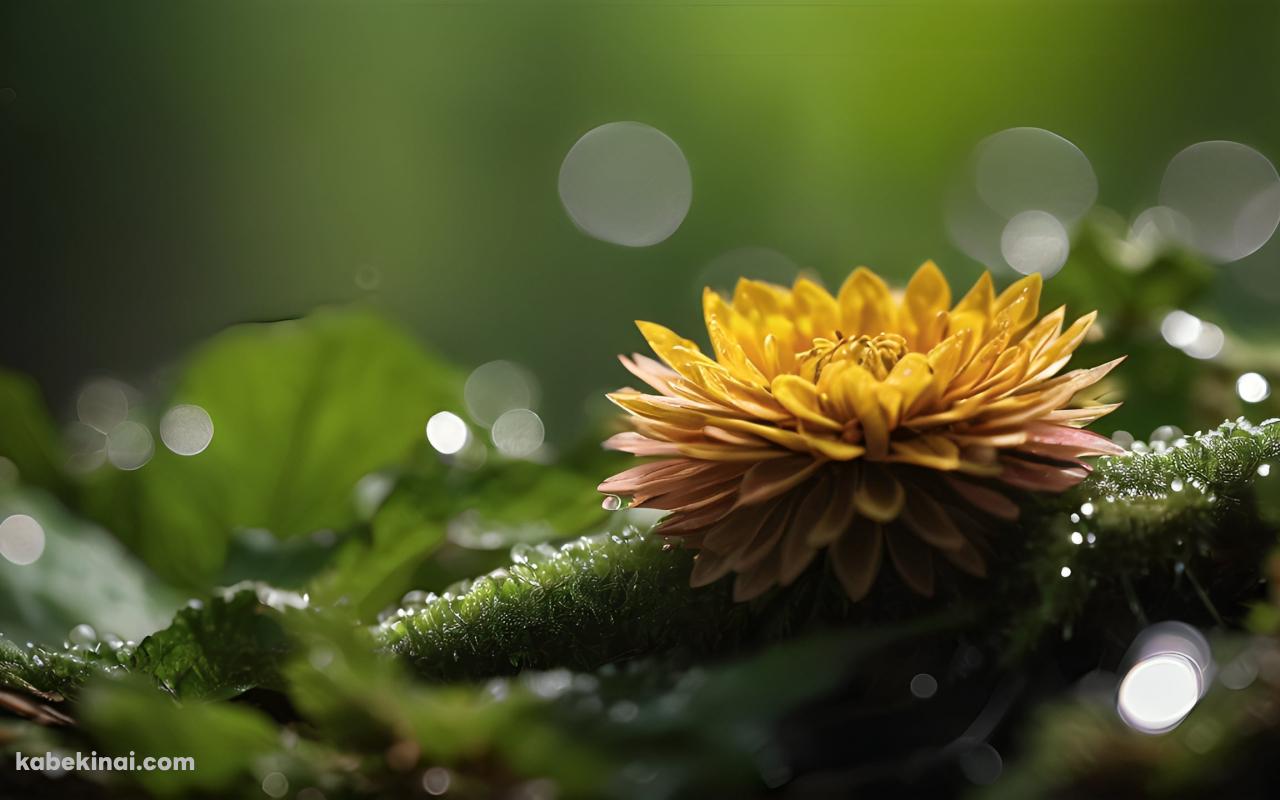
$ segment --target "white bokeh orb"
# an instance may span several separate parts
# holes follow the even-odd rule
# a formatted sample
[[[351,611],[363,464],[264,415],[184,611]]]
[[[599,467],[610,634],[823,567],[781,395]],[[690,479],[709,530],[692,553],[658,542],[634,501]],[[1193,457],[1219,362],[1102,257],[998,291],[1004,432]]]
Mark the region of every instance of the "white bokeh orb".
[[[472,418],[485,425],[490,425],[504,413],[517,408],[531,408],[536,406],[539,394],[537,380],[529,370],[518,364],[504,360],[497,360],[480,365],[469,375],[464,385],[464,401]]]
[[[426,434],[429,444],[440,453],[446,455],[456,454],[466,446],[469,435],[467,424],[457,415],[451,412],[444,411],[431,416],[426,426]]]
[[[642,247],[656,244],[670,237],[684,221],[692,202],[692,179],[689,164],[679,146],[662,131],[640,122],[622,121],[602,125],[587,132],[570,149],[559,170],[558,191],[565,210],[576,226],[585,233],[600,240],[629,247]]]
[[[1272,237],[1280,223],[1280,175],[1267,157],[1247,145],[1229,141],[1207,141],[1191,145],[1174,156],[1165,171],[1159,194],[1161,204],[1179,213],[1189,224],[1185,244],[1222,263],[1237,261],[1257,251]]]
[[[1138,662],[1131,667],[1120,684],[1117,696],[1117,709],[1121,717],[1131,728],[1146,733],[1161,733],[1172,729],[1194,708],[1202,693],[1202,675],[1196,665],[1185,655],[1176,652],[1155,654]]]
[[[210,445],[214,432],[214,427],[210,416],[204,408],[191,404],[181,404],[170,408],[162,417],[159,426],[160,438],[167,448],[179,456],[192,456],[201,453]]]
[[[151,434],[145,426],[133,421],[125,421],[113,427],[106,437],[106,452],[107,460],[118,469],[126,471],[136,470],[148,463],[154,453],[154,442]]]
[[[1006,262],[1015,270],[1024,275],[1036,273],[1047,279],[1056,274],[1066,262],[1070,252],[1070,240],[1068,232],[1061,222],[1051,214],[1038,210],[1028,210],[1015,215],[1004,228],[1001,237],[1001,253]]]
[[[974,167],[977,192],[987,205],[1008,220],[1023,212],[1035,209],[1043,211],[1068,225],[1082,218],[1094,204],[1098,190],[1097,179],[1088,158],[1076,145],[1056,133],[1036,127],[1019,127],[1001,131],[986,138],[977,147]]]
[[[514,409],[503,414],[494,424],[491,430],[492,441],[499,451],[508,457],[521,458],[531,455],[542,445],[545,438],[545,430],[541,418],[534,412],[528,409]]]
[[[32,564],[40,558],[44,551],[46,538],[42,527],[37,520],[27,514],[14,514],[0,521],[0,556],[14,564],[24,566]]]

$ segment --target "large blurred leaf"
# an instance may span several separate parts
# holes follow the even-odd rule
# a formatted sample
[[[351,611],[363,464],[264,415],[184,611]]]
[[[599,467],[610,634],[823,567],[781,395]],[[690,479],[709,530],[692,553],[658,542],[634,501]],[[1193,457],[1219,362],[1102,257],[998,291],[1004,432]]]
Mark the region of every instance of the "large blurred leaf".
[[[17,469],[19,478],[26,484],[55,489],[61,484],[61,471],[62,459],[55,430],[36,384],[26,376],[0,369],[0,456],[9,460]],[[0,484],[5,479],[0,474]]]
[[[303,320],[238,326],[213,339],[189,361],[177,382],[173,402],[197,404],[208,412],[216,429],[210,446],[197,456],[181,457],[159,446],[153,461],[134,473],[109,473],[96,480],[91,491],[94,511],[161,572],[194,587],[204,588],[222,571],[229,536],[239,528],[262,528],[282,538],[347,526],[356,519],[352,487],[368,472],[400,461],[423,436],[424,422],[439,409],[458,407],[458,378],[454,372],[432,358],[398,330],[369,313],[349,311],[321,311]]]
[[[33,490],[0,490],[0,520],[18,512],[36,519],[44,533],[44,549],[37,561],[22,566],[0,558],[0,633],[17,640],[58,644],[66,639],[71,628],[84,623],[92,626],[98,634],[110,633],[125,639],[138,639],[165,625],[181,601],[176,592],[162,584],[103,529],[74,517],[49,495]]]
[[[278,747],[279,733],[270,719],[255,710],[223,703],[190,703],[180,705],[140,680],[103,680],[88,687],[79,710],[84,725],[96,743],[99,752],[115,756],[136,753],[138,758],[187,756],[195,759],[194,771],[140,771],[127,773],[125,777],[139,782],[157,796],[190,796],[198,791],[209,792],[209,796],[225,796],[216,793],[253,780],[252,771],[255,760]]]

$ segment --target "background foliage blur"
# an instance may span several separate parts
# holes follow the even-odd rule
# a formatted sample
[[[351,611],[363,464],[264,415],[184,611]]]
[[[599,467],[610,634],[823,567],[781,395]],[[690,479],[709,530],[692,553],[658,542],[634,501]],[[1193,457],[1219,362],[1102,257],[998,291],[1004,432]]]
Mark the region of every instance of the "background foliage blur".
[[[1275,434],[1233,425],[1208,437],[1211,455],[1181,456],[1181,435],[1243,413],[1258,421],[1280,411],[1280,236],[1277,3],[1125,2],[352,2],[256,3],[11,3],[0,9],[0,700],[0,750],[171,748],[200,757],[195,775],[65,776],[61,791],[307,797],[600,795],[650,798],[790,787],[813,797],[861,785],[957,793],[995,781],[992,797],[1105,785],[1251,788],[1267,784],[1280,670],[1275,604],[1258,606],[1244,635],[1243,602],[1260,599],[1256,552],[1218,550],[1218,540],[1264,549],[1275,536],[1252,503],[1271,494]],[[549,626],[539,646],[571,650],[590,626],[624,638],[647,626],[626,602],[655,602],[666,634],[716,593],[639,589],[685,556],[635,544],[654,519],[602,502],[593,487],[620,462],[597,446],[610,413],[601,393],[627,380],[613,356],[641,348],[631,319],[649,319],[695,335],[704,283],[727,289],[739,274],[785,281],[801,270],[834,287],[859,263],[899,282],[931,257],[961,292],[987,265],[1004,285],[1029,265],[1049,276],[1043,306],[1101,313],[1081,363],[1130,356],[1097,399],[1126,401],[1101,430],[1189,468],[1145,476],[1203,513],[1193,525],[1156,502],[1115,541],[1043,525],[1011,559],[1049,580],[991,579],[1041,648],[1018,665],[998,621],[961,629],[864,625],[699,662],[683,640],[669,652],[606,654],[598,671],[553,670],[466,684],[411,681],[404,661],[374,657],[374,639],[352,623],[443,618],[448,608],[516,608]],[[1252,676],[1209,692],[1196,722],[1164,740],[1118,726],[1110,683],[1094,708],[1075,697],[1087,670],[1119,668],[1117,649],[1166,609],[1221,634],[1213,655],[1226,668],[1247,654]],[[454,632],[507,672],[574,665],[496,644],[461,615]],[[654,220],[629,219],[595,180],[617,168],[659,204]],[[58,730],[29,723],[35,697],[70,711],[83,725]],[[1092,593],[1103,597],[1097,630],[1058,615]],[[52,778],[3,772],[0,792],[48,793]],[[1249,525],[1207,523],[1218,490]],[[731,616],[749,629],[793,633],[786,613],[761,626],[739,605]],[[803,590],[777,599],[775,611],[821,604]],[[1218,223],[1215,253],[1187,225]],[[1207,496],[1189,475],[1226,475]],[[1221,751],[1246,754],[1239,769],[1219,769]],[[1092,743],[1082,759],[1060,757],[1074,741]]]
[[[1051,2],[796,3],[217,3],[6,4],[0,36],[0,195],[5,199],[0,246],[5,261],[0,362],[39,377],[55,410],[66,412],[85,376],[103,370],[147,387],[159,368],[228,323],[295,316],[323,304],[367,302],[402,321],[453,362],[472,366],[498,357],[524,363],[539,377],[549,440],[563,444],[583,432],[582,405],[623,380],[613,356],[640,344],[630,319],[651,318],[685,331],[697,331],[697,293],[708,266],[751,272],[752,247],[836,281],[859,262],[901,279],[925,258],[935,258],[957,285],[974,277],[980,266],[951,243],[944,222],[947,191],[980,140],[1005,128],[1035,125],[1061,134],[1085,152],[1098,179],[1098,203],[1129,219],[1154,203],[1169,159],[1192,142],[1227,138],[1280,158],[1280,67],[1272,53],[1280,16],[1275,3]],[[682,227],[656,246],[627,249],[582,235],[566,215],[556,191],[557,171],[576,139],[614,120],[638,120],[662,130],[681,147],[692,172],[693,202]],[[1265,346],[1278,334],[1272,310],[1280,297],[1280,242],[1190,284],[1194,309]],[[1054,286],[1071,282],[1074,311],[1110,300],[1078,245]],[[1175,393],[1160,393],[1159,422],[1198,427],[1232,412],[1229,401],[1197,417]]]

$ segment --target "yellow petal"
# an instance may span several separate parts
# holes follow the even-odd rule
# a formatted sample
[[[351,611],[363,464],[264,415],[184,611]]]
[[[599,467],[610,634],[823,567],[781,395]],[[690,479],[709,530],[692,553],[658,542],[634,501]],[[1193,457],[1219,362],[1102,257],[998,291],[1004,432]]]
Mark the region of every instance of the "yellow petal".
[[[891,452],[885,460],[894,463],[906,463],[931,469],[949,471],[959,469],[961,460],[959,447],[946,436],[938,435],[926,435],[903,441],[895,441],[892,445]]]
[[[884,386],[894,388],[898,394],[897,407],[889,417],[893,425],[897,425],[903,409],[910,408],[932,383],[932,371],[928,357],[921,353],[909,353],[897,362],[884,381]]]
[[[836,301],[825,288],[806,278],[801,277],[796,280],[792,292],[792,302],[797,323],[796,330],[801,340],[809,340],[821,336],[831,336],[840,326],[840,310]]]
[[[868,371],[854,363],[845,361],[832,365],[822,372],[819,388],[830,406],[843,412],[837,418],[857,418],[861,425],[867,453],[873,458],[882,458],[887,452],[890,427],[878,394],[881,385]]]
[[[926,261],[916,272],[910,281],[905,292],[903,304],[913,328],[912,344],[916,349],[925,350],[932,347],[946,322],[946,316],[938,317],[950,307],[951,299],[950,288],[944,276],[932,261]]]
[[[842,318],[842,332],[847,335],[856,334],[874,335],[896,330],[896,307],[889,288],[881,278],[865,267],[858,267],[842,285],[838,297]]]
[[[993,319],[998,323],[1006,318],[1009,322],[1010,336],[1015,337],[1021,334],[1038,316],[1039,301],[1043,282],[1041,273],[1032,273],[1011,285],[998,296],[993,307]]]
[[[1032,379],[1039,378],[1041,373],[1051,365],[1070,355],[1081,344],[1097,317],[1097,312],[1093,311],[1080,317],[1065,331],[1053,341],[1047,343],[1036,356],[1031,369]]]
[[[637,321],[636,325],[655,353],[669,366],[684,377],[692,377],[691,364],[697,362],[715,363],[701,353],[696,343],[682,337],[662,325],[645,321]]]
[[[758,385],[763,385],[767,382],[756,366],[748,358],[744,349],[733,333],[733,323],[736,313],[718,293],[708,288],[704,290],[703,304],[705,324],[718,362],[728,368],[738,379]]]
[[[990,317],[995,300],[993,283],[990,272],[984,272],[953,310],[953,314],[975,313],[984,318]]]
[[[879,522],[890,522],[897,518],[901,511],[905,501],[905,491],[897,479],[887,470],[872,467],[861,469],[857,487],[854,494],[854,501],[858,512],[870,519]]]
[[[748,317],[759,318],[786,314],[789,295],[786,289],[766,282],[741,278],[736,285],[732,302],[734,309]]]
[[[801,377],[793,375],[779,375],[772,383],[772,394],[779,404],[798,419],[825,430],[842,431],[843,425],[822,413],[816,386]]]
[[[865,448],[842,441],[816,436],[807,436],[807,440],[811,451],[828,459],[836,461],[849,461],[860,457],[866,452]]]

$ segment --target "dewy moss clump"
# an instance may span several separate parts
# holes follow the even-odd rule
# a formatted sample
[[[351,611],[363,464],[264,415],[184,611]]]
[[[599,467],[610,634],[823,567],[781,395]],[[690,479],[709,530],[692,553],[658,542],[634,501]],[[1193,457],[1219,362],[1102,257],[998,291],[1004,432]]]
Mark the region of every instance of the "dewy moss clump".
[[[735,619],[743,616],[720,586],[702,592],[687,587],[692,558],[688,552],[674,548],[630,525],[618,534],[599,534],[575,540],[557,549],[546,546],[516,553],[516,563],[476,579],[460,594],[426,595],[422,602],[408,605],[379,627],[378,635],[392,651],[411,660],[422,674],[445,678],[505,674],[528,668],[556,666],[589,669],[634,655],[686,645],[694,649],[709,649],[737,632]]]
[[[1213,430],[1179,438],[1153,452],[1099,459],[1089,481],[1042,507],[1027,519],[1024,547],[1010,566],[1016,573],[1006,585],[1009,596],[1031,587],[1040,604],[1020,604],[1024,610],[1012,619],[1012,653],[1035,644],[1048,626],[1060,626],[1064,637],[1071,638],[1074,621],[1087,611],[1098,618],[1118,614],[1140,626],[1163,616],[1193,614],[1207,624],[1221,624],[1223,616],[1255,598],[1263,554],[1275,544],[1280,522],[1280,505],[1269,483],[1280,477],[1280,419],[1254,426],[1242,418]]]

